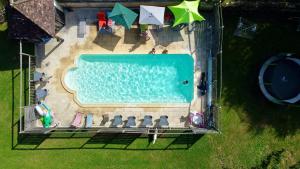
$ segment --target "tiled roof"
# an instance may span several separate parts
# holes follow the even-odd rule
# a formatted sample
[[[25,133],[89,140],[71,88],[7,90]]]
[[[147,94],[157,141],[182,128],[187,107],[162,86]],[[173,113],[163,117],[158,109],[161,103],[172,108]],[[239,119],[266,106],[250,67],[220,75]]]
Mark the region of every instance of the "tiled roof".
[[[16,9],[10,6],[6,8],[8,13],[9,13],[8,18],[8,23],[9,27],[8,31],[9,37],[13,39],[17,39],[33,43],[38,43],[47,41],[47,39],[51,38],[51,35],[50,35],[40,27],[22,14]]]
[[[21,2],[15,1],[15,2],[12,6],[38,26],[50,35],[53,36],[55,35],[55,12],[54,1],[52,0],[27,0],[25,1],[19,1]]]

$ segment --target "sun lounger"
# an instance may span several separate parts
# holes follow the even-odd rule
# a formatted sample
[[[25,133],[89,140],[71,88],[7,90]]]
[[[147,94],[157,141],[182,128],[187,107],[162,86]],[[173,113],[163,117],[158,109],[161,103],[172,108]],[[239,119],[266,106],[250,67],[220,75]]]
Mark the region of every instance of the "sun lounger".
[[[126,128],[127,126],[128,128],[136,126],[136,122],[135,121],[136,117],[134,116],[130,116],[129,115],[128,120],[126,124]]]
[[[169,126],[168,117],[169,116],[163,115],[165,116],[160,116],[159,127],[160,127],[164,128]]]
[[[86,117],[86,126],[84,127],[88,128],[91,128],[93,123],[93,114],[89,113]]]
[[[77,112],[71,125],[71,127],[75,127],[76,128],[80,127],[82,119],[83,114],[79,112]]]
[[[122,116],[121,115],[118,115],[114,116],[114,118],[112,126],[116,127],[122,124]]]
[[[48,90],[46,89],[38,89],[38,91],[37,89],[35,93],[36,95],[36,100],[37,102],[42,100],[45,99],[45,98],[48,94]]]
[[[40,116],[44,116],[48,113],[52,113],[52,111],[50,107],[43,102],[41,102],[36,105],[35,106],[35,110]]]
[[[30,81],[34,82],[46,82],[53,76],[47,76],[47,74],[35,71],[33,75],[33,80]]]
[[[144,127],[149,127],[153,125],[152,118],[153,117],[149,115],[145,115],[144,118],[142,125]]]
[[[102,122],[101,120],[100,126],[104,126],[109,120],[109,118],[108,114],[104,114],[102,117]]]
[[[33,80],[34,82],[38,82],[39,81],[43,78],[44,74],[39,72],[35,71],[33,75]]]
[[[31,81],[35,82],[39,82],[48,80],[50,77],[46,77],[48,76],[44,73],[40,73],[42,72],[35,71],[33,75],[33,80]]]
[[[84,38],[84,37],[86,33],[86,23],[85,19],[80,19],[79,23],[78,24],[78,37],[80,38]]]

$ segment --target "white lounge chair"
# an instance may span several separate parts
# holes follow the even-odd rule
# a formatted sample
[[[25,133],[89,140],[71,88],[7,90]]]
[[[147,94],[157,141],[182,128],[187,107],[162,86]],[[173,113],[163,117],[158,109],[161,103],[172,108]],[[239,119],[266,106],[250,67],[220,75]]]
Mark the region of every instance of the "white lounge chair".
[[[126,127],[130,128],[131,127],[135,127],[136,126],[136,122],[135,121],[136,117],[134,116],[129,116],[126,124]]]
[[[115,127],[116,127],[122,124],[122,116],[121,115],[117,115],[115,116],[114,117],[114,118],[112,126]]]
[[[149,127],[153,125],[152,118],[152,116],[150,115],[145,115],[144,118],[142,125],[144,127]]]
[[[165,128],[169,126],[168,117],[169,116],[163,115],[165,116],[160,116],[159,127],[164,128]]]
[[[40,89],[36,90],[36,94],[35,92],[36,96],[36,100],[37,102],[42,100],[45,99],[45,98],[48,94],[48,90],[46,89]]]

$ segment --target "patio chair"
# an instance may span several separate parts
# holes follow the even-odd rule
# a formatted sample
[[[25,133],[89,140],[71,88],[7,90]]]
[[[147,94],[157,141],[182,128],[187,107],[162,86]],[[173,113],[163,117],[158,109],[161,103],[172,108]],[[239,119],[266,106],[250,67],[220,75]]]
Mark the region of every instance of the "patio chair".
[[[48,90],[46,89],[38,89],[38,91],[37,89],[35,93],[36,95],[36,102],[40,101],[45,99],[45,98],[48,94]]]
[[[107,25],[106,13],[103,11],[101,11],[97,13],[98,25],[98,31],[102,30],[101,29],[106,27]]]
[[[88,113],[88,115],[86,117],[86,122],[85,127],[87,128],[91,128],[93,123],[93,114],[92,113]]]
[[[165,116],[160,116],[159,127],[164,128],[169,126],[168,117],[169,116],[163,115]]]
[[[128,120],[125,126],[125,127],[129,127],[128,128],[136,126],[136,122],[135,121],[136,117],[134,116],[130,116],[129,115]]]
[[[118,115],[114,116],[114,117],[112,126],[115,127],[116,127],[122,124],[122,116],[121,115]]]
[[[71,122],[71,127],[75,127],[76,128],[80,127],[82,119],[83,113],[79,112],[77,112],[74,118],[72,124]]]
[[[150,115],[145,115],[144,118],[142,125],[144,127],[149,127],[153,125],[152,118],[152,116]]]
[[[78,25],[78,37],[80,38],[84,38],[84,37],[86,33],[86,20],[84,19],[80,19]]]

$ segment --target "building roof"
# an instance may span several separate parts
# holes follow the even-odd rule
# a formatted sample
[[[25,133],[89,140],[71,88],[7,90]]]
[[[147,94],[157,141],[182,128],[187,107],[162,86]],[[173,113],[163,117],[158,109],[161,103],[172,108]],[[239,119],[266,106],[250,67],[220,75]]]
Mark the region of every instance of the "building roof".
[[[54,1],[52,0],[29,0],[25,1],[19,1],[21,2],[16,1],[11,5],[16,9],[22,14],[50,35],[53,36],[55,35],[55,12]]]
[[[44,42],[51,38],[51,36],[45,31],[40,27],[34,23],[29,19],[26,17],[16,9],[12,7],[7,7],[7,10],[9,14],[8,17],[8,23],[9,27],[8,31],[9,37],[13,38],[14,39],[24,40],[28,42],[37,43]]]

